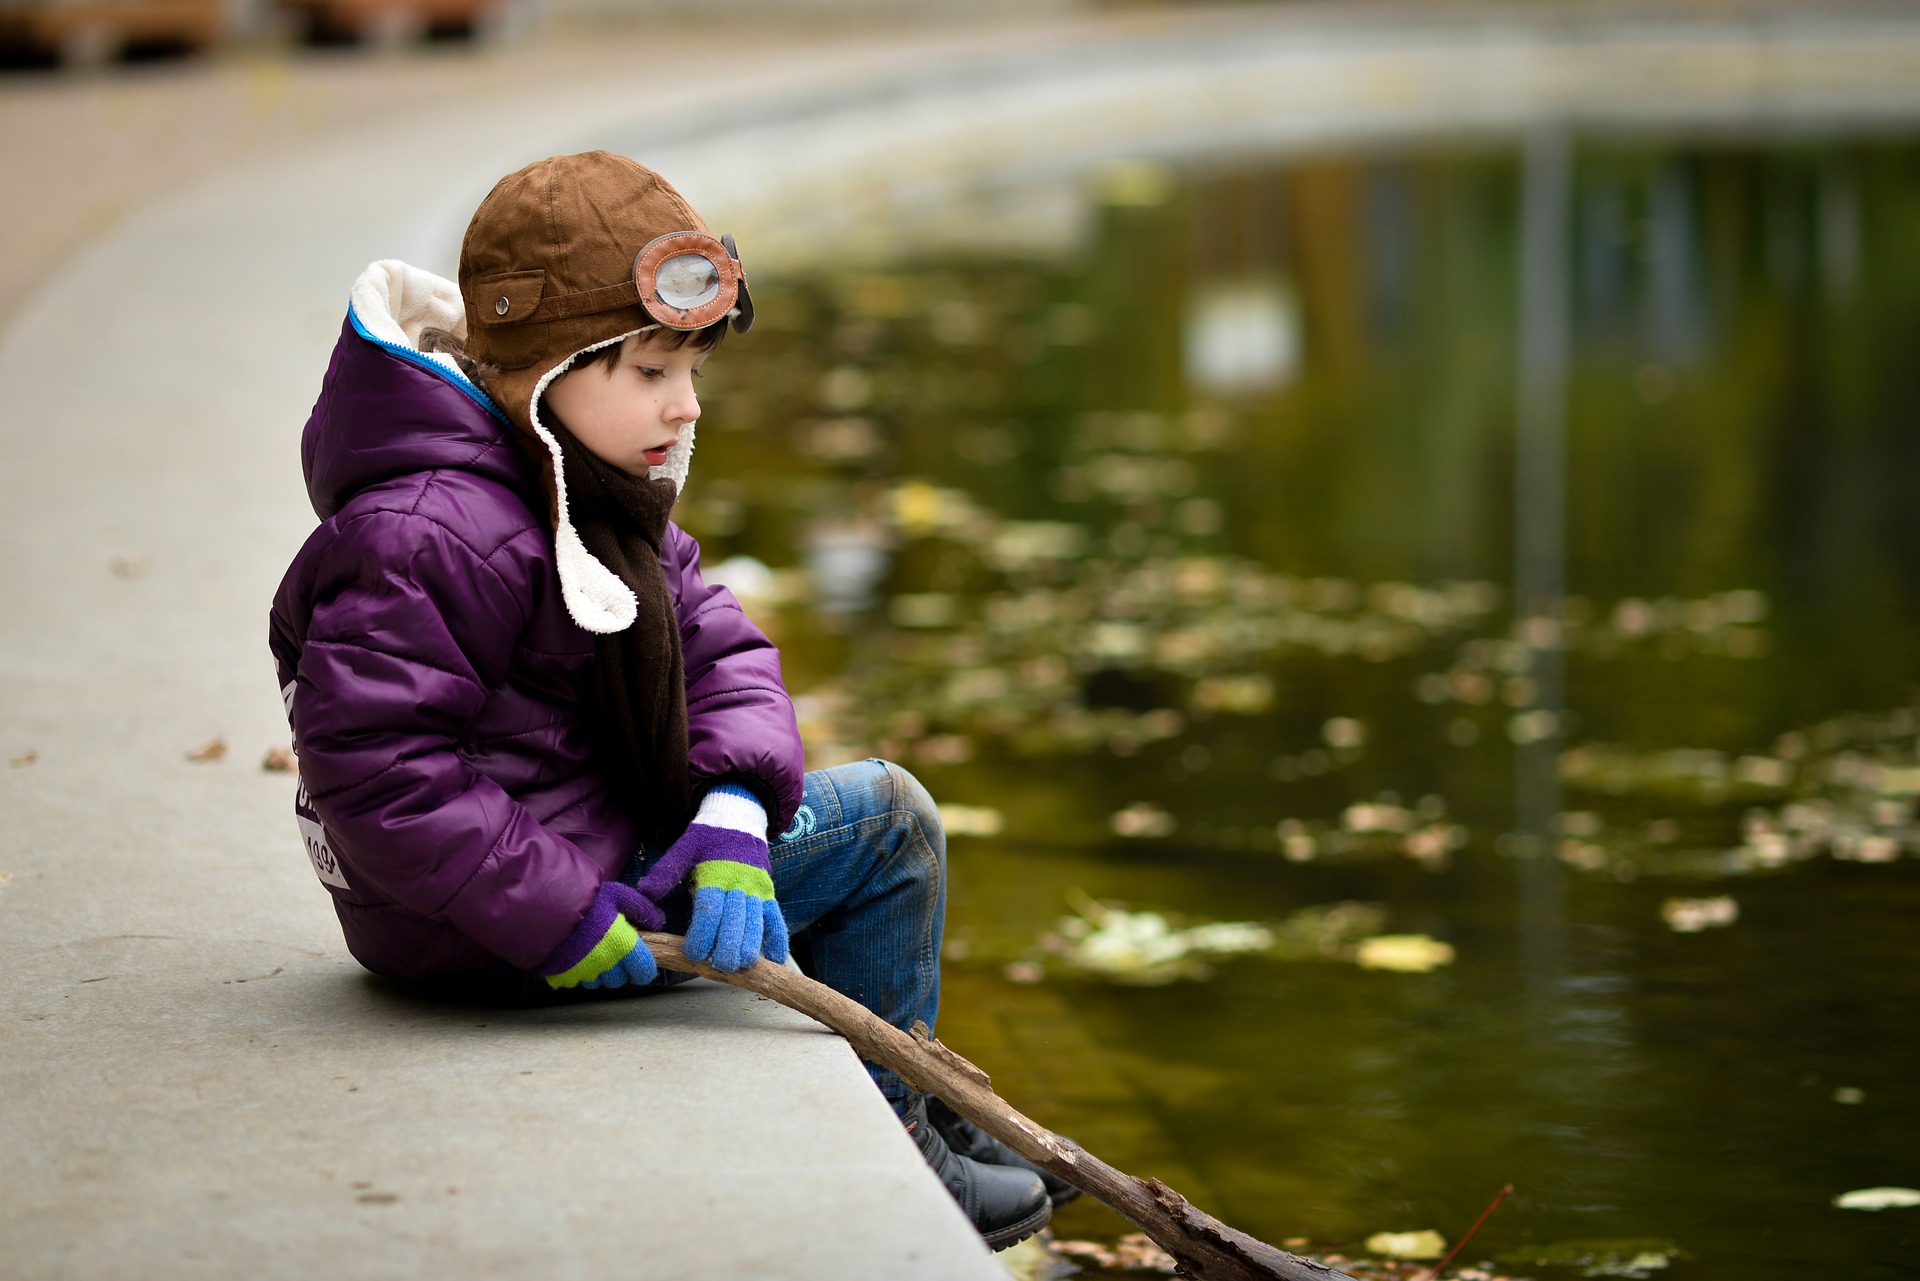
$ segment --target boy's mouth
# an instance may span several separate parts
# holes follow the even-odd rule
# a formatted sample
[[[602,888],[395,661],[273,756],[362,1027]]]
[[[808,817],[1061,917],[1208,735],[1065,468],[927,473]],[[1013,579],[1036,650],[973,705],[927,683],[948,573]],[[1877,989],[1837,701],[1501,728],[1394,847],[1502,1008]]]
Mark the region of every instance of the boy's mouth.
[[[659,466],[664,464],[672,447],[672,443],[656,448],[643,451],[643,457],[650,466]]]

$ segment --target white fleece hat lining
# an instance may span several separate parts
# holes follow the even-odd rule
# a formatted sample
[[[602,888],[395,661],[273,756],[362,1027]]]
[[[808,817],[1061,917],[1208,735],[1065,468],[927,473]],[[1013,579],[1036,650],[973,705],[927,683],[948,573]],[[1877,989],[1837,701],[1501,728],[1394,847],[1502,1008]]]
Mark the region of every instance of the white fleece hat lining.
[[[636,335],[660,327],[656,324],[642,327],[595,343],[572,354],[540,378],[531,393],[528,418],[537,436],[548,449],[553,460],[557,505],[555,538],[557,563],[564,603],[576,624],[595,634],[614,634],[632,625],[637,615],[637,601],[625,582],[586,549],[571,520],[561,445],[540,418],[541,400],[549,384],[573,367],[582,357]],[[649,469],[649,479],[668,479],[681,492],[689,469],[697,423],[689,421],[663,463]]]

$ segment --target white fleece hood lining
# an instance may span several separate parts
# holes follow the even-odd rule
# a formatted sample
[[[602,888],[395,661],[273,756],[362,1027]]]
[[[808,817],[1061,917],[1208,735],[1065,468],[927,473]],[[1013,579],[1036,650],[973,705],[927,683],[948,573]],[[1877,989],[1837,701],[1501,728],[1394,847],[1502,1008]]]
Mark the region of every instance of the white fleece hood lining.
[[[456,284],[398,260],[382,260],[370,264],[355,282],[350,295],[355,312],[365,329],[379,340],[415,350],[465,383],[469,382],[448,353],[420,351],[421,333],[428,328],[444,329],[464,339],[466,328],[465,310]]]
[[[622,579],[587,550],[571,520],[562,452],[558,440],[540,419],[540,401],[547,387],[586,355],[658,326],[650,324],[577,350],[542,377],[534,387],[528,407],[529,420],[536,435],[548,449],[553,462],[558,509],[555,533],[556,563],[566,606],[575,623],[593,634],[612,634],[631,626],[637,616],[637,600]],[[431,326],[465,337],[465,312],[457,284],[394,259],[371,263],[355,283],[350,297],[363,326],[376,339],[415,350],[463,383],[468,381],[448,353],[419,351],[420,333]],[[690,466],[696,423],[688,423],[663,463],[649,469],[649,479],[668,479],[682,492]]]

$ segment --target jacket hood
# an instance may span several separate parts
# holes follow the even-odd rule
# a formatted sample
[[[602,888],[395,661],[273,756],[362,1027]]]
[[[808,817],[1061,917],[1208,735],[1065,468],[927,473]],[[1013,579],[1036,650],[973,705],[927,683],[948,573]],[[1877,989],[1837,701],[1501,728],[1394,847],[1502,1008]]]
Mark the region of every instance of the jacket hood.
[[[368,267],[354,286],[348,312],[302,440],[302,462],[312,508],[323,520],[332,517],[359,493],[403,476],[443,468],[478,471],[531,494],[538,492],[534,469],[514,446],[505,419],[485,393],[464,377],[449,356],[419,351],[420,332],[430,325],[454,330],[461,315],[458,294],[449,283],[397,262],[377,262]]]
[[[466,377],[449,354],[420,350],[422,331],[435,327],[465,338],[467,315],[455,283],[394,259],[370,263],[353,285],[348,314],[302,440],[302,459],[311,503],[322,520],[333,516],[357,493],[401,476],[439,468],[456,468],[489,475],[535,496],[541,487],[539,468],[514,444],[511,422],[487,392]],[[693,445],[691,425],[664,463],[651,474],[684,487]],[[594,560],[582,577],[601,567]],[[603,625],[588,630],[619,630]]]

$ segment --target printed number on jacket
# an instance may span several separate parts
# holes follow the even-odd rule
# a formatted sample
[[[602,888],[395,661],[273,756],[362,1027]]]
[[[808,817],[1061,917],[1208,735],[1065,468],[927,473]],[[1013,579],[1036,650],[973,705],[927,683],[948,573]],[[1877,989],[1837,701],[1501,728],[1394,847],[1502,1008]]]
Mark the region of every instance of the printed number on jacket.
[[[317,876],[325,884],[342,889],[350,889],[342,865],[330,847],[325,830],[316,811],[312,807],[303,780],[298,787],[295,806],[296,819],[306,848]]]

